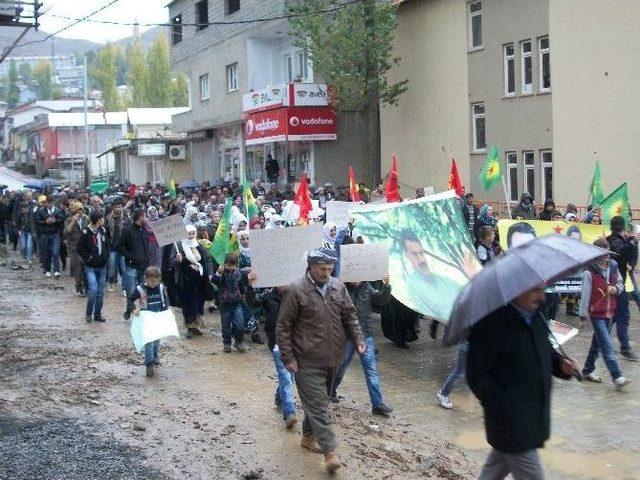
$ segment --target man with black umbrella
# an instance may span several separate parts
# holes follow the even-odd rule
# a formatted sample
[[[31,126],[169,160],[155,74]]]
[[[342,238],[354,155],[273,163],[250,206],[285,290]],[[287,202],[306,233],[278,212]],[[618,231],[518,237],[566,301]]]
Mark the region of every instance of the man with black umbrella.
[[[564,379],[570,379],[577,369],[575,362],[560,355],[551,345],[544,319],[539,315],[538,310],[544,301],[544,285],[540,285],[525,292],[506,305],[486,316],[472,327],[470,336],[467,369],[468,384],[483,406],[487,441],[493,448],[479,476],[483,480],[503,479],[511,472],[516,479],[523,478],[534,480],[543,479],[544,475],[537,451],[550,436],[551,375]]]

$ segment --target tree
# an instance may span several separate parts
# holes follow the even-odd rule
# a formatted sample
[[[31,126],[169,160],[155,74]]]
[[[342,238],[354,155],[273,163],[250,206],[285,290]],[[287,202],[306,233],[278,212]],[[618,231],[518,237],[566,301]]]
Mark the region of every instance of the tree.
[[[19,65],[18,70],[21,81],[25,84],[26,87],[30,88],[32,83],[32,69],[30,63],[24,62]]]
[[[393,83],[387,78],[388,71],[401,60],[392,55],[394,33],[397,22],[397,8],[389,2],[377,2],[373,0],[364,0],[354,3],[337,2],[333,0],[289,0],[290,21],[296,45],[306,50],[313,64],[314,72],[334,88],[335,96],[335,106],[342,110],[355,110],[364,112],[369,139],[365,143],[365,161],[364,170],[370,177],[364,180],[373,185],[380,177],[380,131],[379,114],[380,104],[396,105],[400,96],[408,89],[408,79]]]
[[[172,100],[173,98],[172,107],[186,107],[189,105],[188,90],[188,84],[186,76],[182,73],[174,73],[174,77],[172,80]]]
[[[16,106],[19,102],[20,98],[20,91],[17,83],[18,81],[18,73],[15,60],[11,59],[10,63],[8,77],[8,81],[6,98],[9,108]]]
[[[102,99],[105,106],[108,111],[117,111],[119,108],[119,97],[116,85],[116,77],[117,73],[116,62],[116,49],[113,44],[108,44],[98,52],[92,75],[102,92]]]
[[[115,48],[116,76],[116,82],[117,86],[126,85],[127,81],[128,62],[127,60],[128,56],[126,54],[124,49],[120,45],[116,45]]]
[[[171,82],[172,78],[170,66],[168,41],[166,35],[162,32],[149,50],[147,54],[148,75],[147,80],[147,90],[149,93],[149,103],[151,107],[169,107],[173,104]]]
[[[52,69],[51,62],[47,60],[39,60],[35,67],[33,69],[33,80],[37,87],[37,95],[39,100],[47,100],[52,98],[53,89],[52,74]]]
[[[149,100],[147,92],[148,73],[144,50],[140,38],[136,37],[130,52],[129,59],[129,70],[127,75],[128,85],[131,89],[131,102],[133,107],[145,107],[149,106]]]

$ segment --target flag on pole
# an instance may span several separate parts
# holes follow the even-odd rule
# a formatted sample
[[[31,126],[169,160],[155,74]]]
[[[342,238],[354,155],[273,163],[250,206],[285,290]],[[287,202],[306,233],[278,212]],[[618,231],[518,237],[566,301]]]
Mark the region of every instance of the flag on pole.
[[[392,161],[388,176],[387,182],[385,186],[385,195],[387,203],[400,202],[401,199],[399,190],[399,186],[397,166],[397,158],[394,153],[392,156]]]
[[[484,165],[479,176],[479,181],[482,188],[487,191],[491,189],[501,182],[502,174],[499,149],[495,144],[490,150]]]
[[[259,214],[259,208],[254,197],[248,182],[245,177],[242,184],[243,190],[243,202],[245,206],[248,220],[252,219]]]
[[[309,214],[313,207],[310,196],[310,192],[308,186],[307,177],[304,172],[301,176],[299,185],[298,190],[294,198],[294,205],[297,205],[299,208],[299,223],[308,224],[309,220]]]
[[[214,238],[209,251],[210,255],[215,259],[218,264],[224,263],[225,255],[233,250],[231,235],[231,209],[233,204],[231,198],[227,198],[222,216],[215,233]]]
[[[358,185],[356,181],[355,174],[351,166],[349,166],[349,182],[350,194],[350,198],[352,202],[360,202],[361,200],[359,193]]]
[[[171,198],[176,199],[177,195],[175,183],[175,179],[171,178],[168,184],[168,192],[171,197]]]
[[[590,194],[589,199],[589,203],[592,205],[596,205],[601,204],[604,199],[605,199],[602,182],[601,173],[599,162],[596,162],[595,167],[594,174],[590,186],[589,190]]]
[[[624,217],[627,228],[630,226],[632,219],[631,211],[628,196],[628,189],[626,182],[621,185],[600,203],[603,225],[609,225],[611,219],[616,216]]]
[[[465,192],[464,186],[462,184],[459,172],[456,163],[454,159],[452,159],[451,166],[450,174],[448,184],[448,188],[455,190],[456,194],[460,197],[464,196]]]

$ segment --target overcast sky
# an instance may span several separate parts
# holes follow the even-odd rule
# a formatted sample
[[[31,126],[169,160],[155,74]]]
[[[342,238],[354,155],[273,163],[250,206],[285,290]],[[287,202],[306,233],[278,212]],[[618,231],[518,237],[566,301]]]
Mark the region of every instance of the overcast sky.
[[[170,0],[119,0],[113,5],[90,18],[94,19],[124,22],[157,23],[166,23],[168,19],[168,11],[165,7]],[[42,10],[47,13],[40,18],[41,29],[49,33],[55,32],[74,21],[54,17],[48,14],[61,15],[67,17],[80,18],[108,3],[110,0],[44,0]],[[133,26],[125,26],[102,24],[84,21],[63,32],[58,36],[69,38],[79,38],[104,43],[132,35]],[[144,31],[147,27],[141,27],[140,31]]]

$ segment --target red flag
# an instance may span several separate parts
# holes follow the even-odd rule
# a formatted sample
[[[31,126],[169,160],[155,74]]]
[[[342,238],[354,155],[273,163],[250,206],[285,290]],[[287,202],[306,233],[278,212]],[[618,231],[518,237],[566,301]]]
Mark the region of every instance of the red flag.
[[[462,184],[457,165],[454,159],[452,159],[450,174],[448,184],[448,189],[454,189],[457,195],[461,197],[464,196],[465,192],[464,186]]]
[[[313,207],[310,196],[310,192],[308,186],[307,178],[305,173],[302,173],[300,180],[300,184],[297,192],[294,199],[294,204],[299,206],[300,211],[299,215],[299,219],[300,223],[308,224],[309,214]]]
[[[385,188],[385,193],[387,203],[400,202],[401,199],[399,189],[397,166],[397,159],[395,154],[392,154],[392,160],[391,167],[389,171],[388,178]]]
[[[351,166],[349,166],[349,182],[350,194],[350,198],[352,202],[360,202],[361,200],[358,189],[358,185],[356,181],[355,174]]]

